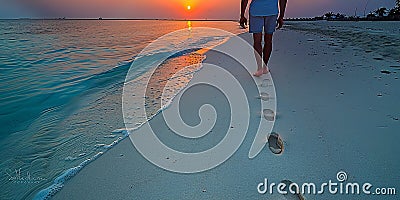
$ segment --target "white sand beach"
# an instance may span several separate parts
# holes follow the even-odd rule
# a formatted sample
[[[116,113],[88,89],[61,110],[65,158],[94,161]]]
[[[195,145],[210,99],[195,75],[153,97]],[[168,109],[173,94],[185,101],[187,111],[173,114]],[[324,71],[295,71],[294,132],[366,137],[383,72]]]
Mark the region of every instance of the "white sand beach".
[[[257,130],[261,107],[258,91],[249,85],[242,85],[250,97],[250,120],[249,131],[236,153],[221,165],[203,172],[191,174],[174,173],[160,168],[147,161],[136,149],[129,138],[123,140],[97,159],[86,166],[75,176],[66,182],[64,186],[52,199],[280,199],[295,199],[294,197],[280,194],[259,194],[256,186],[266,178],[271,182],[280,183],[283,179],[297,183],[312,182],[319,185],[330,180],[338,182],[336,175],[340,170],[347,174],[347,182],[370,183],[375,187],[394,187],[399,189],[400,150],[397,145],[400,140],[400,103],[399,61],[369,52],[359,47],[346,44],[339,40],[320,35],[283,28],[274,35],[274,49],[269,65],[276,90],[277,114],[273,132],[279,133],[284,142],[285,149],[281,155],[274,155],[266,145],[254,159],[249,159],[249,150],[252,144]],[[214,51],[207,51],[205,63],[220,65],[231,67],[236,74],[251,83],[252,78],[249,74],[241,73],[239,64]],[[363,194],[350,196],[343,194],[332,195],[327,191],[323,194],[304,194],[305,199],[397,199],[395,195],[384,196]],[[212,130],[217,139],[204,138],[203,142],[214,144],[222,138],[227,128],[228,115],[218,115],[220,122]],[[173,132],[165,127],[160,113],[149,122],[153,124],[153,129],[160,129],[167,135]],[[165,137],[165,141],[169,144],[187,150],[191,147],[196,151],[195,143],[182,144],[176,140]],[[193,79],[200,79],[213,76],[208,67],[204,67],[194,75]],[[207,97],[216,108],[224,106],[224,100],[212,95]],[[180,111],[186,116],[197,115],[196,111],[190,109]],[[249,33],[239,35],[251,44],[252,39]],[[253,59],[253,52],[241,52],[249,57]],[[131,134],[140,133],[141,128]],[[199,105],[186,105],[195,108]]]

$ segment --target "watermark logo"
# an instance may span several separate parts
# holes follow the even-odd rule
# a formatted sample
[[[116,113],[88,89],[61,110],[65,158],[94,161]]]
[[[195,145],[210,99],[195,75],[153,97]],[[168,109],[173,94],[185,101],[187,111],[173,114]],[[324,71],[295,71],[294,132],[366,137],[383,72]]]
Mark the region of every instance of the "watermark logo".
[[[33,175],[28,171],[23,171],[22,168],[18,168],[20,169],[13,169],[15,170],[7,169],[5,170],[5,174],[8,181],[15,184],[36,184],[47,180],[47,179],[42,177]]]
[[[257,192],[260,194],[272,194],[276,192],[283,195],[288,195],[288,194],[301,196],[305,194],[320,195],[324,194],[341,195],[362,195],[360,194],[369,195],[396,195],[396,188],[392,187],[374,187],[371,183],[367,182],[362,183],[354,182],[347,182],[348,177],[347,172],[341,171],[336,174],[337,181],[331,180],[318,184],[311,182],[305,182],[300,184],[286,180],[282,181],[279,183],[271,182],[266,178],[263,179],[265,180],[257,185]]]
[[[336,176],[336,177],[339,182],[343,182],[347,180],[347,173],[343,171],[339,171]]]
[[[275,121],[276,105],[276,98],[274,84],[270,74],[266,74],[259,78],[252,77],[257,68],[253,47],[241,37],[219,29],[209,28],[191,28],[189,32],[185,29],[168,34],[154,41],[141,52],[132,64],[125,80],[122,100],[124,120],[131,141],[139,153],[149,161],[155,165],[169,171],[181,173],[196,173],[211,169],[223,163],[237,151],[249,131],[250,120],[256,124],[256,135],[250,148],[248,158],[254,158],[264,147],[272,130]],[[152,71],[138,76],[137,71],[150,63],[156,67]],[[175,50],[154,53],[154,50],[164,46],[172,46]],[[215,40],[224,38],[224,44],[211,44]],[[201,69],[205,73],[201,76],[193,73]],[[206,51],[213,51],[208,58],[203,57]]]

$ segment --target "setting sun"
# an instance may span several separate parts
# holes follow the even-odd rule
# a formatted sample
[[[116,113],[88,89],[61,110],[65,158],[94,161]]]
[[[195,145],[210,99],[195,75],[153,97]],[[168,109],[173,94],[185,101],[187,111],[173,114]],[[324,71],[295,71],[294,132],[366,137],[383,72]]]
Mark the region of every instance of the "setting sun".
[[[189,4],[187,7],[187,10],[191,10],[191,6]]]

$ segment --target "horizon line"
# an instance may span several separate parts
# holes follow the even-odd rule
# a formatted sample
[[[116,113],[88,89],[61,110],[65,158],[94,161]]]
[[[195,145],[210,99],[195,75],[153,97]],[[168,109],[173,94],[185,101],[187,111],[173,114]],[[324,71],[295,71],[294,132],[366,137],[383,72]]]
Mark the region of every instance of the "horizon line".
[[[208,18],[202,19],[184,19],[164,18],[104,18],[100,17],[96,18],[77,18],[57,17],[46,17],[42,18],[34,17],[21,17],[17,18],[0,18],[0,20],[155,20],[174,21],[239,21],[239,19],[206,19]]]

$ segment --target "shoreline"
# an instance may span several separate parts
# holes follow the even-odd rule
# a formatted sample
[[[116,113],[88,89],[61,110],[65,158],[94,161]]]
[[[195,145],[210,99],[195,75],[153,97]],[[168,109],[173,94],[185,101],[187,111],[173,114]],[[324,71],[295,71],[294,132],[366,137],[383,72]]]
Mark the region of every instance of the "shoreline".
[[[170,106],[169,103],[167,106],[163,106],[150,116],[148,120],[140,125],[132,129],[128,129],[124,128],[120,129],[116,129],[112,131],[113,135],[117,136],[117,140],[115,140],[110,144],[104,145],[103,148],[104,150],[97,153],[91,157],[83,161],[78,165],[68,169],[64,171],[52,181],[52,185],[42,189],[35,194],[34,197],[35,200],[45,199],[54,196],[70,179],[74,177],[83,169],[89,164],[96,160],[115,146],[129,137],[129,132],[134,132],[140,128],[162,112]],[[191,52],[187,52],[181,55],[180,56],[181,52],[177,53],[180,55],[176,56],[175,54],[167,59],[167,63],[183,62],[192,55],[199,55],[203,57],[200,62],[206,59],[206,53],[214,48],[227,42],[230,38],[225,38],[221,43],[204,48],[196,49]],[[194,69],[194,71],[189,70],[188,74],[182,74],[177,76],[185,76],[196,73],[202,69],[201,65],[198,69]],[[145,75],[154,70],[149,71],[137,78],[138,79],[144,79],[148,75]],[[197,57],[195,59],[188,62],[197,62]],[[179,60],[173,60],[177,58]],[[176,97],[174,95],[172,99]],[[181,88],[178,93],[182,90]],[[184,89],[187,85],[183,87]],[[164,63],[160,64],[163,65]],[[152,112],[151,110],[148,111]]]
[[[54,199],[70,199],[74,197],[78,198],[82,195],[90,195],[88,197],[95,198],[95,196],[104,198],[103,194],[114,198],[121,199],[129,196],[133,198],[144,197],[158,197],[162,194],[172,197],[181,194],[186,194],[186,197],[198,198],[227,197],[217,192],[214,187],[210,186],[210,181],[215,181],[219,178],[225,178],[222,182],[231,186],[236,182],[234,177],[229,178],[238,168],[233,167],[236,165],[252,170],[256,166],[260,167],[270,162],[266,162],[265,156],[283,169],[286,169],[286,173],[282,172],[274,167],[272,167],[267,175],[274,178],[289,178],[296,181],[306,178],[302,175],[296,174],[295,170],[300,170],[310,177],[316,178],[320,175],[325,178],[329,178],[336,174],[335,170],[340,170],[328,166],[336,163],[337,156],[334,152],[336,142],[332,142],[338,138],[323,132],[332,132],[332,126],[321,121],[307,124],[297,123],[293,117],[287,114],[304,109],[305,113],[294,112],[296,117],[302,116],[308,119],[316,118],[317,114],[327,117],[322,113],[314,110],[312,106],[307,103],[308,96],[302,93],[295,87],[297,83],[303,82],[301,78],[310,78],[325,69],[311,69],[309,65],[314,65],[309,60],[307,63],[297,63],[301,69],[307,71],[309,74],[296,69],[294,73],[298,73],[299,77],[289,73],[288,65],[281,64],[283,58],[294,53],[296,58],[300,57],[299,44],[295,49],[291,48],[286,48],[282,43],[285,37],[295,35],[297,39],[292,39],[292,42],[297,40],[310,44],[316,41],[318,37],[306,34],[288,30],[278,32],[276,40],[279,44],[273,53],[270,64],[273,66],[281,66],[271,68],[274,80],[279,82],[276,84],[278,95],[278,105],[281,103],[279,99],[283,99],[282,103],[285,107],[279,107],[278,112],[277,127],[274,129],[282,133],[284,141],[288,146],[285,152],[282,156],[271,156],[266,147],[262,152],[262,155],[253,160],[255,164],[244,155],[248,149],[249,139],[243,143],[242,147],[247,144],[246,148],[241,147],[238,153],[222,165],[212,170],[195,175],[192,179],[188,179],[187,175],[183,175],[166,172],[150,164],[137,152],[128,156],[127,152],[131,152],[134,148],[129,140],[124,139],[117,145],[94,162],[86,167],[72,179],[66,183],[64,188],[54,196]],[[303,163],[304,155],[298,153],[314,154],[317,158],[323,158],[327,159],[325,155],[331,155],[327,163],[322,165],[327,167],[328,174],[320,168],[318,175],[306,170],[307,166],[301,166],[298,164]],[[133,192],[146,192],[151,186],[145,186],[146,181],[150,185],[152,177],[165,178],[155,185],[166,183],[172,180],[181,180],[177,182],[183,188],[161,188],[161,191],[157,191],[153,194],[140,194]],[[239,176],[239,180],[244,179],[250,185],[255,184],[263,178],[263,170],[257,169],[247,178]],[[324,77],[334,82],[341,78],[340,73],[345,74],[337,69],[323,73],[323,77],[316,78],[324,83]],[[245,188],[249,194],[241,193],[237,195],[259,198],[264,198],[258,195],[253,187],[248,188],[241,184],[239,188]],[[323,41],[318,48],[329,48],[325,52],[330,53],[341,54],[339,47],[330,49],[332,47],[324,46]],[[327,96],[332,96],[331,92],[322,90],[317,87],[312,87],[310,91],[304,91],[306,94],[324,91]],[[325,62],[323,68],[331,68],[336,65],[337,60],[332,59]],[[292,105],[293,100],[289,97],[293,95],[301,97],[300,102],[308,105],[296,104]],[[348,91],[336,93],[333,97],[337,99],[341,96],[348,94]],[[108,168],[115,164],[122,167],[119,172]],[[317,98],[317,106],[325,105],[329,102],[320,101],[323,97]],[[363,76],[368,77],[371,70],[361,70]],[[347,169],[351,168],[351,172],[360,176],[364,175],[354,171],[354,166],[351,167],[347,166]],[[348,141],[341,144],[348,148],[354,143]],[[85,192],[85,188],[97,184],[93,190]],[[302,145],[306,145],[310,142],[315,145],[305,149]],[[307,134],[307,131],[316,132],[320,132],[320,135]],[[307,84],[312,86],[312,80],[305,79]],[[305,54],[312,49],[307,49],[304,53],[308,59],[311,55]],[[299,138],[298,132],[304,134],[305,138]],[[234,193],[225,195],[238,198]],[[345,90],[343,83],[338,85],[343,90]],[[367,160],[363,152],[361,160]],[[396,124],[391,124],[391,129],[396,128]],[[225,186],[217,183],[216,188]],[[354,107],[355,110],[361,112],[360,108]],[[308,165],[316,167],[316,164],[309,163]],[[356,91],[351,87],[349,93]],[[135,181],[136,175],[142,177]],[[230,189],[225,187],[224,194]],[[357,148],[364,149],[359,147],[353,147],[357,153]],[[350,103],[354,101],[352,99],[346,101]],[[314,41],[307,41],[312,37]],[[207,192],[203,192],[208,185]],[[331,88],[335,91],[340,88]],[[118,179],[125,181],[122,184]],[[359,60],[353,60],[356,64]],[[94,184],[93,180],[99,180]],[[295,127],[296,123],[300,127]],[[346,125],[351,127],[351,123]],[[148,173],[138,173],[140,171]],[[364,58],[365,63],[368,59]],[[132,171],[136,173],[131,175]],[[145,177],[146,174],[151,177]],[[321,129],[323,134],[318,130]],[[393,166],[392,170],[397,167]],[[98,191],[102,189],[106,191]],[[374,61],[377,63],[381,61]],[[249,191],[246,189],[253,189]]]

